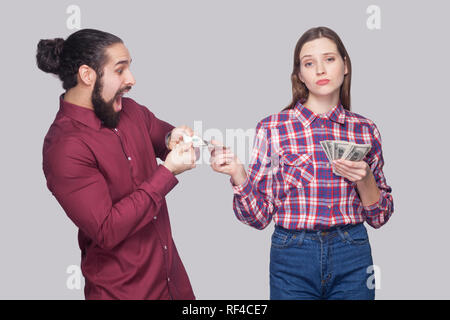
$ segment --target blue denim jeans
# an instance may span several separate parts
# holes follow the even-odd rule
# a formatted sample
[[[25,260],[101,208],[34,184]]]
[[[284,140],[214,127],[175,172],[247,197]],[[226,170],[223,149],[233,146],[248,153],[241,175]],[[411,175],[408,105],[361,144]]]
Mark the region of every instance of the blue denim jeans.
[[[270,298],[287,300],[302,299],[332,299],[373,300],[375,296],[375,289],[367,283],[369,278],[374,279],[368,268],[373,265],[371,252],[366,227],[362,223],[355,225],[348,225],[321,231],[309,231],[303,230],[297,231],[289,230],[276,226],[272,238],[270,257]]]

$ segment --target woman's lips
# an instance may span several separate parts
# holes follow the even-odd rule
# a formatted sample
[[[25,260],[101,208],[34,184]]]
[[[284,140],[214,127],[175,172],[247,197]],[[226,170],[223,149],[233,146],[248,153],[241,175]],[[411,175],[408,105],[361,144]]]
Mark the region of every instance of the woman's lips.
[[[322,79],[324,80],[320,80],[315,83],[318,85],[325,85],[329,83],[331,81],[327,79]]]

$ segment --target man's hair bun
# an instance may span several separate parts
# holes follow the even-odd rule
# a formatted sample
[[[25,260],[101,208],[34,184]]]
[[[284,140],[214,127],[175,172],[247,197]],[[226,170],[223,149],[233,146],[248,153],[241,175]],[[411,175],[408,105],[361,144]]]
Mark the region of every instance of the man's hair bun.
[[[60,66],[61,57],[61,53],[63,49],[64,39],[60,38],[56,38],[54,39],[44,39],[39,41],[37,51],[36,57],[37,61],[37,66],[43,71],[48,73],[52,73],[58,75]]]

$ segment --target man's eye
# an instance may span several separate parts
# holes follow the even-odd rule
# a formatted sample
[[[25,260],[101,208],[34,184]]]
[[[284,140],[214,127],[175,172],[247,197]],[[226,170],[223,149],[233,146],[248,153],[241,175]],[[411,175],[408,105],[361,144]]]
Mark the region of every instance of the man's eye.
[[[116,71],[120,74],[122,74],[123,70],[124,69],[120,69]]]

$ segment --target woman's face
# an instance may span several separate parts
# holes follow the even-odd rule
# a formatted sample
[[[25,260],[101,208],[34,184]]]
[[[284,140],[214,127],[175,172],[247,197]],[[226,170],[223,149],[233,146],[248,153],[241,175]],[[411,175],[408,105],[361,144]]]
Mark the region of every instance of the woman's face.
[[[311,94],[319,96],[326,96],[334,93],[340,89],[344,79],[344,75],[348,73],[347,65],[338,52],[336,45],[332,40],[323,37],[305,43],[300,52],[300,72],[299,77],[302,82],[304,82],[310,93]]]

